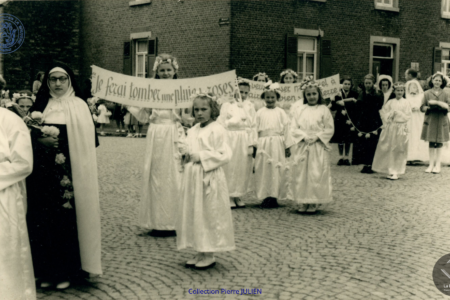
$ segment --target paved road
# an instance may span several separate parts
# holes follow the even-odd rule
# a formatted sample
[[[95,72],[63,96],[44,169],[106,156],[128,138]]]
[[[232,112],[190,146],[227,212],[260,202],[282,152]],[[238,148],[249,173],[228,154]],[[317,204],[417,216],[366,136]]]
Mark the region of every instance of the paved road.
[[[104,275],[91,284],[69,289],[62,292],[39,290],[38,299],[253,299],[409,299],[449,299],[435,288],[431,277],[433,265],[442,256],[450,252],[450,241],[447,231],[450,226],[450,168],[445,167],[440,175],[425,174],[424,167],[407,167],[407,174],[398,181],[389,181],[380,174],[359,174],[360,166],[332,167],[334,203],[324,212],[314,215],[299,215],[291,203],[281,201],[282,208],[267,210],[259,209],[253,195],[246,197],[249,208],[233,211],[237,251],[217,254],[217,266],[211,270],[201,271],[184,268],[184,262],[192,257],[193,251],[176,251],[175,238],[153,238],[138,227],[136,221],[143,159],[146,139],[130,139],[114,137],[101,137],[98,153],[100,196],[102,215]],[[259,289],[260,295],[219,294],[223,290]],[[190,289],[219,290],[218,295],[202,295],[190,294]],[[337,161],[336,148],[332,156],[333,163]]]

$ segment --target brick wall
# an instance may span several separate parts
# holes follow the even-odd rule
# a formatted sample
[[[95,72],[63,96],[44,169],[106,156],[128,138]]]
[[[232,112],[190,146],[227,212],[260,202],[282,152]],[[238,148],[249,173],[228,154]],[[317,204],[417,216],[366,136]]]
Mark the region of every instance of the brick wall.
[[[25,30],[25,40],[20,49],[10,54],[6,54],[2,55],[4,77],[7,82],[7,88],[11,92],[24,89],[31,90],[33,82],[38,71],[46,71],[52,60],[58,60],[66,63],[74,70],[75,74],[79,73],[80,60],[79,37],[79,13],[80,5],[79,1],[9,1],[4,5],[3,12],[16,16],[23,23]]]
[[[83,62],[83,76],[89,76],[91,71],[90,65],[94,64],[100,67],[116,72],[123,72],[123,43],[130,40],[130,34],[134,28],[145,28],[152,32],[152,37],[158,37],[158,53],[169,53],[177,57],[180,67],[178,76],[182,78],[204,76],[229,70],[230,44],[230,26],[219,27],[219,18],[230,18],[230,0],[186,0],[182,1],[172,0],[155,0],[148,4],[130,7],[128,1],[120,0],[82,0],[81,11],[82,16],[81,33],[81,42]]]
[[[279,80],[279,73],[285,68],[286,34],[294,34],[294,28],[315,29],[319,28],[324,31],[324,39],[331,40],[332,73],[348,74],[359,82],[369,72],[370,46],[370,36],[382,36],[400,38],[400,53],[399,80],[404,80],[404,71],[410,67],[411,62],[419,62],[422,78],[431,74],[433,47],[439,46],[439,42],[449,42],[450,22],[440,18],[441,0],[399,0],[400,13],[375,10],[373,0],[331,0],[320,2],[304,0],[265,1],[231,0],[231,68],[237,69],[238,75],[249,78],[258,72],[267,72],[272,79]]]

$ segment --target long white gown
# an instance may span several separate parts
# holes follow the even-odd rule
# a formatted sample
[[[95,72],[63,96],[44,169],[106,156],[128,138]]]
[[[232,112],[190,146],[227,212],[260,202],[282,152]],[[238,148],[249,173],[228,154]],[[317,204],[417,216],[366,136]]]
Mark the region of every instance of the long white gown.
[[[129,110],[140,122],[151,121],[147,133],[147,149],[144,163],[142,195],[139,210],[138,220],[140,226],[147,229],[162,230],[175,230],[176,215],[180,202],[181,162],[180,148],[185,138],[185,134],[180,122],[180,117],[174,110],[168,109],[153,109],[150,116],[150,110],[146,109],[137,109],[131,106]]]
[[[293,144],[289,129],[290,120],[284,110],[278,107],[271,109],[264,107],[259,110],[256,115],[256,124],[258,135],[257,152],[255,162],[255,186],[257,199],[261,200],[266,198],[271,197],[283,200],[287,198],[289,173],[288,170],[288,163],[285,157],[285,149],[290,148]]]
[[[409,140],[408,131],[408,122],[411,118],[411,107],[409,101],[404,98],[398,99],[391,99],[385,104],[380,112],[384,126],[381,132],[378,144],[376,150],[372,166],[372,170],[382,173],[386,173],[390,175],[395,174],[404,174],[406,169],[408,145]]]
[[[239,197],[243,196],[251,189],[250,184],[253,167],[253,158],[248,152],[249,146],[256,146],[257,140],[256,125],[255,121],[256,113],[253,103],[249,101],[244,101],[243,103],[233,102],[227,102],[222,105],[220,115],[217,121],[228,131],[228,143],[232,151],[232,156],[230,162],[223,166],[228,185],[230,197]]]
[[[218,122],[213,122],[203,128],[198,124],[188,130],[188,135],[186,141],[186,153],[198,153],[201,161],[196,163],[191,162],[185,163],[181,187],[181,200],[179,204],[177,227],[177,246],[178,250],[191,247],[200,252],[211,252],[230,251],[235,249],[233,222],[229,202],[228,188],[224,172],[222,168],[231,159],[231,150],[227,143],[227,132]]]
[[[428,143],[422,140],[421,141],[421,136],[424,119],[424,113],[420,111],[420,106],[422,105],[423,95],[423,90],[420,84],[417,80],[411,80],[406,83],[405,90],[406,90],[405,95],[406,99],[409,103],[412,109],[417,109],[416,111],[412,111],[411,119],[408,122],[409,137],[408,146],[408,150],[407,161],[429,161],[429,150]]]
[[[33,156],[29,131],[22,120],[11,112],[0,107],[0,246],[0,299],[6,299],[23,300],[36,299],[36,293],[33,268],[26,221],[26,197],[25,178],[31,173],[33,164]]]
[[[292,114],[291,134],[295,144],[291,149],[291,181],[290,188],[293,200],[300,204],[318,204],[322,205],[317,209],[323,209],[327,203],[332,202],[332,181],[330,169],[330,164],[329,153],[331,149],[329,142],[334,133],[334,122],[330,110],[324,105],[304,105],[298,107]],[[319,138],[315,143],[309,145],[304,141],[305,137],[315,135]]]

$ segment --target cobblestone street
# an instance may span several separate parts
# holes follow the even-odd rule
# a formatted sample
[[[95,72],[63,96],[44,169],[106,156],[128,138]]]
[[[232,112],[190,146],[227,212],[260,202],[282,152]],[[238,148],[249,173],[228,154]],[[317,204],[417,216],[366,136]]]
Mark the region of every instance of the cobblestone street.
[[[101,146],[97,149],[99,174],[100,198],[102,213],[103,276],[88,284],[61,291],[38,289],[38,299],[236,299],[382,299],[449,299],[435,288],[432,278],[432,268],[440,257],[450,252],[450,240],[446,233],[450,226],[450,168],[444,166],[440,175],[426,174],[424,166],[408,166],[406,173],[399,181],[385,180],[385,174],[360,174],[361,166],[337,166],[337,148],[332,151],[332,169],[334,202],[326,211],[312,215],[298,214],[292,202],[280,201],[281,208],[262,210],[252,194],[246,197],[247,208],[232,210],[237,251],[216,254],[217,267],[204,271],[184,268],[184,262],[192,257],[193,251],[177,251],[175,237],[153,238],[137,226],[137,213],[146,143],[146,139],[134,139],[114,137],[100,137]],[[259,289],[260,294],[250,295],[221,294],[223,290]],[[196,290],[218,290],[219,294],[210,295],[191,294]]]

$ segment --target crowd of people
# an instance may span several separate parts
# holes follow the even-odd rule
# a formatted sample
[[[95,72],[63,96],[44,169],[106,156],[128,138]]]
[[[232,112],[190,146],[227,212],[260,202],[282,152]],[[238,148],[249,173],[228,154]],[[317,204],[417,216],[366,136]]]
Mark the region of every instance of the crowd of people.
[[[138,224],[155,237],[176,236],[177,249],[194,248],[197,253],[185,266],[203,270],[215,265],[214,252],[235,250],[235,244],[231,208],[244,208],[243,196],[254,191],[263,208],[277,208],[279,200],[291,200],[300,214],[322,211],[333,201],[330,154],[332,142],[338,144],[339,166],[364,164],[362,173],[386,173],[389,180],[397,180],[405,172],[407,163],[430,161],[424,172],[438,174],[441,170],[441,162],[447,158],[449,134],[448,121],[449,96],[444,90],[449,79],[441,73],[434,74],[428,81],[429,89],[424,92],[414,70],[406,70],[406,82],[393,82],[389,76],[366,75],[358,92],[351,77],[344,76],[341,80],[342,89],[337,97],[328,101],[322,96],[322,88],[312,77],[301,80],[301,99],[294,103],[281,101],[280,87],[285,84],[300,82],[298,74],[288,69],[280,73],[280,83],[273,83],[265,73],[259,73],[252,79],[266,83],[260,100],[248,99],[250,84],[244,80],[238,80],[238,90],[232,100],[222,103],[211,93],[191,95],[192,109],[152,109],[119,105],[111,113],[102,100],[92,98],[84,102],[72,70],[61,62],[39,76],[37,92],[23,91],[13,94],[13,100],[2,102],[7,109],[0,107],[0,190],[2,206],[6,208],[6,214],[0,214],[0,269],[6,270],[7,290],[0,293],[14,299],[33,299],[35,295],[35,277],[40,287],[64,289],[77,280],[102,273],[101,258],[100,215],[96,153],[95,148],[99,145],[94,123],[107,124],[111,115],[118,118],[118,131],[132,123],[138,127],[150,122],[147,136],[140,206],[138,212]],[[162,53],[156,58],[153,70],[157,80],[177,80],[179,66],[175,57]]]

